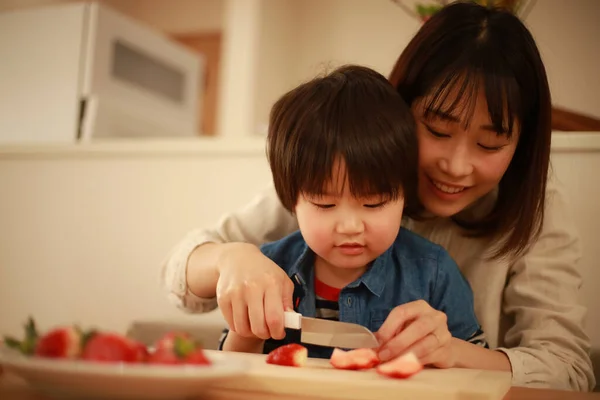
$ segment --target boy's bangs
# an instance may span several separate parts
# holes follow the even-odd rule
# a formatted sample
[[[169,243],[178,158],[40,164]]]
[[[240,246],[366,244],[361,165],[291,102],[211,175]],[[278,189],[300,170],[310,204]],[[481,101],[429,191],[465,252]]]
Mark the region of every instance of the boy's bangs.
[[[398,172],[403,167],[399,161],[403,158],[401,154],[393,154],[389,149],[394,148],[380,138],[390,135],[389,127],[380,122],[361,123],[358,118],[348,118],[344,120],[332,115],[330,121],[345,121],[336,126],[332,124],[325,123],[323,135],[313,136],[316,141],[311,147],[315,149],[324,149],[306,154],[299,158],[300,163],[295,170],[304,172],[299,178],[299,185],[300,191],[314,196],[333,195],[341,195],[347,182],[351,195],[357,198],[365,198],[375,196],[379,196],[385,199],[394,200],[400,197],[405,183]],[[373,132],[373,140],[366,142],[361,129]],[[332,189],[337,189],[337,193],[327,193]],[[342,140],[335,139],[344,136]],[[361,115],[359,114],[348,114],[344,115]]]
[[[469,126],[474,113],[477,99],[483,84],[483,92],[486,97],[491,124],[498,135],[506,135],[510,138],[513,133],[515,121],[523,121],[524,114],[522,106],[525,100],[520,92],[516,78],[510,74],[504,73],[499,65],[493,65],[494,60],[476,68],[470,65],[456,65],[438,74],[444,77],[427,98],[426,102],[423,104],[426,118],[432,115],[450,116],[459,120],[464,124],[465,130]]]

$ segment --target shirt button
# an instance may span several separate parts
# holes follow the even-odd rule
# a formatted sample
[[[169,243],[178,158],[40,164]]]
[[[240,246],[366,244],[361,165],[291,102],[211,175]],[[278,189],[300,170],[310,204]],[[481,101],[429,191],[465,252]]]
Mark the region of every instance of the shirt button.
[[[350,308],[352,305],[352,299],[353,298],[349,297],[347,299],[347,304]]]

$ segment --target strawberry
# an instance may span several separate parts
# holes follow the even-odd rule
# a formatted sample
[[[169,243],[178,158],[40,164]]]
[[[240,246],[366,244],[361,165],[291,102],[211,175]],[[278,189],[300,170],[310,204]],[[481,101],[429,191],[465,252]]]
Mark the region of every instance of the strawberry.
[[[39,338],[34,352],[36,356],[51,358],[60,358],[73,359],[78,358],[81,353],[82,339],[82,334],[80,330],[75,327],[68,326],[54,328]]]
[[[372,349],[358,349],[346,351],[336,348],[333,352],[330,359],[330,364],[337,369],[357,370],[364,369],[368,369],[377,366],[380,362],[376,352]]]
[[[284,366],[301,367],[305,364],[308,353],[307,348],[299,344],[293,343],[278,347],[267,355],[266,362],[272,364]]]
[[[25,339],[21,341],[10,337],[5,337],[5,342],[8,347],[19,349],[23,354],[49,358],[59,358],[74,359],[80,356],[83,335],[78,327],[74,326],[65,326],[57,327],[40,336],[37,330],[34,320],[30,317],[25,326]]]
[[[212,363],[206,357],[200,344],[194,341],[190,335],[184,332],[169,332],[157,341],[155,345],[155,351],[149,355],[148,362],[152,364],[160,364],[175,365],[184,364],[209,365]]]
[[[95,333],[87,342],[83,349],[82,358],[83,360],[99,362],[118,362],[133,363],[146,361],[147,352],[142,344],[121,335],[114,333]]]
[[[186,357],[185,362],[186,364],[201,365],[210,365],[211,363],[206,356],[202,348],[198,348],[195,350]]]
[[[192,336],[185,332],[173,331],[174,332],[169,332],[162,336],[155,344],[155,349],[158,350],[162,349],[171,350],[176,346],[176,342],[180,339],[187,342],[193,342]]]
[[[417,373],[423,369],[423,366],[413,352],[409,352],[397,358],[380,365],[377,368],[377,372],[383,375],[394,378],[407,378]]]
[[[183,359],[174,352],[170,350],[166,349],[158,349],[151,353],[146,361],[151,364],[155,364],[174,365],[183,364]]]

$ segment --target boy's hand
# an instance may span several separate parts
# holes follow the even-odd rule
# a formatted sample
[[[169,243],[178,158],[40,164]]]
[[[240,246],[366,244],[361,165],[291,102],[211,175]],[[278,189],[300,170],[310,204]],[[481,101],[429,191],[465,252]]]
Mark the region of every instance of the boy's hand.
[[[255,246],[248,244],[238,243],[221,257],[218,264],[219,276],[216,290],[217,300],[222,313],[229,326],[230,330],[243,337],[252,338],[259,338],[265,340],[270,338],[281,339],[285,338],[284,321],[284,310],[293,309],[292,301],[294,286],[291,280],[284,271],[267,257]]]
[[[452,343],[452,337],[447,326],[447,318],[445,314],[432,308],[428,303],[422,300],[418,300],[395,307],[391,312],[379,330],[375,334],[380,344],[379,356],[382,361],[390,360],[408,351],[413,351],[423,365],[431,365],[441,368],[449,368],[455,366],[455,358]]]
[[[230,331],[227,336],[224,342],[222,347],[223,351],[229,351],[249,353],[255,353],[259,354],[263,352],[263,349],[265,341],[256,337],[249,338],[240,336],[234,332]]]

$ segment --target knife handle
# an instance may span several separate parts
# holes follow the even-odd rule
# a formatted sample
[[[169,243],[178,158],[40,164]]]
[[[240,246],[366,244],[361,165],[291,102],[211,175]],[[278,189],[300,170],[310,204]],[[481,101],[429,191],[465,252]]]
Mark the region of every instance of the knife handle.
[[[284,314],[284,328],[297,329],[297,330],[301,329],[301,321],[302,315],[293,311],[285,311]]]

